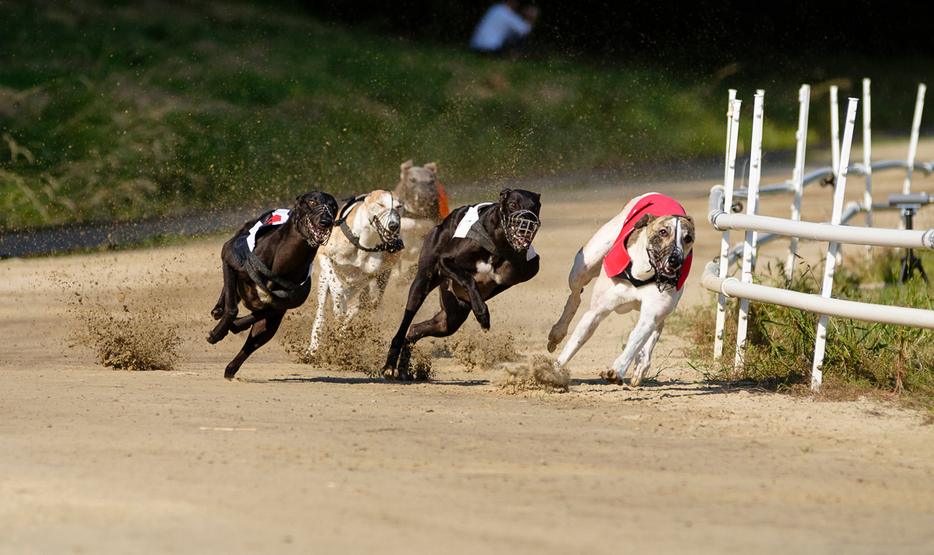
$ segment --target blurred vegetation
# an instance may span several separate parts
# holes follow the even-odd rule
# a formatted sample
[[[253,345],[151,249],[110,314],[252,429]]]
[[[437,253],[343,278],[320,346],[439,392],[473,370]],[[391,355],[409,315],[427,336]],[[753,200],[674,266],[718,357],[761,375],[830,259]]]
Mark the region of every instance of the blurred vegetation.
[[[818,314],[757,302],[750,302],[747,342],[743,368],[737,370],[733,368],[739,300],[728,302],[722,359],[712,360],[716,314],[716,297],[711,295],[711,304],[699,305],[675,316],[673,329],[692,339],[694,364],[711,381],[750,382],[769,389],[809,392]],[[821,394],[833,398],[872,394],[883,396],[898,395],[900,400],[927,409],[934,416],[934,331],[831,317],[828,323]],[[881,305],[934,309],[934,285],[924,281],[916,274],[905,282],[900,282],[903,250],[876,248],[870,264],[866,254],[844,259],[844,266],[835,271],[833,298]],[[807,267],[788,284],[783,277],[761,278],[767,285],[819,295],[824,269]],[[924,266],[931,268],[934,263],[934,254],[916,251]],[[765,276],[785,276],[780,263],[777,271],[765,270]]]
[[[757,87],[770,90],[764,148],[771,150],[792,148],[797,120],[796,88],[809,79],[814,86],[811,142],[827,141],[821,99],[831,81],[858,95],[859,79],[878,69],[884,78],[874,82],[874,130],[896,129],[907,135],[917,82],[914,62],[872,64],[858,59],[828,66],[766,67],[734,62],[710,71],[656,62],[583,59],[572,54],[538,53],[513,60],[479,58],[465,50],[466,37],[451,37],[450,43],[417,42],[358,26],[321,22],[299,2],[264,3],[75,0],[67,3],[29,0],[18,2],[0,1],[0,229],[43,224],[130,217],[287,200],[315,187],[337,194],[394,186],[403,160],[438,161],[441,182],[495,184],[520,177],[633,168],[667,160],[721,156],[724,141],[726,90],[734,86],[748,99]]]

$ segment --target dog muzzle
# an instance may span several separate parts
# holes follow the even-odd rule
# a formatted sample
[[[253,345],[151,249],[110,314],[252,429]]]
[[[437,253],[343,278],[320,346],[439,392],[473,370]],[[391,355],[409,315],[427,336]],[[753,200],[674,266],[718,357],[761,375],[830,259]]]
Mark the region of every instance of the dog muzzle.
[[[374,216],[372,220],[373,227],[377,230],[384,242],[392,241],[398,238],[401,227],[401,217],[398,211],[394,209],[388,209]]]
[[[517,210],[512,212],[507,216],[503,216],[502,224],[508,241],[511,247],[518,252],[523,252],[528,250],[540,226],[540,220],[538,216],[529,210]]]
[[[299,228],[300,232],[311,247],[318,247],[327,244],[331,235],[332,229],[335,223],[333,211],[327,205],[321,204],[312,208],[303,219]]]
[[[656,282],[660,291],[670,287],[676,287],[681,275],[684,263],[684,254],[682,250],[674,246],[670,246],[659,251],[649,249],[648,254],[653,261],[656,277]]]

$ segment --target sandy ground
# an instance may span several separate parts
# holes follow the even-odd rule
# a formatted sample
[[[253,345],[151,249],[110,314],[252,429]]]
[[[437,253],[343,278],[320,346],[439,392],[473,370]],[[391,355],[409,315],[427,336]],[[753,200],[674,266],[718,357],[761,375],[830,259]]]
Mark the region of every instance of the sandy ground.
[[[596,375],[617,356],[633,321],[630,316],[610,317],[573,362],[569,393],[502,391],[502,367],[469,370],[455,357],[437,357],[431,382],[399,384],[370,378],[364,373],[295,362],[283,333],[245,363],[237,383],[222,379],[223,369],[243,340],[234,336],[213,347],[202,339],[213,324],[209,314],[221,286],[218,258],[222,237],[173,247],[38,259],[0,261],[0,547],[1,553],[790,553],[934,553],[934,426],[924,425],[924,416],[878,401],[828,402],[705,383],[683,356],[684,341],[668,333],[656,349],[655,380],[640,388],[605,385]],[[522,359],[545,353],[546,335],[566,299],[566,275],[574,254],[590,234],[636,194],[653,189],[679,198],[698,221],[697,260],[681,307],[710,300],[699,284],[700,269],[719,251],[719,235],[706,222],[708,181],[655,179],[622,185],[579,183],[544,190],[543,226],[535,245],[543,260],[538,277],[492,301],[492,343],[509,333]],[[180,336],[179,358],[172,371],[117,371],[100,365],[95,352],[75,338],[88,314],[143,315],[162,313]],[[405,285],[395,282],[379,314],[377,367],[399,320]],[[829,213],[831,190],[814,188],[806,193],[807,212],[817,219]],[[313,299],[289,318],[293,337],[313,314]],[[877,176],[876,190],[901,188],[902,175]],[[788,198],[764,203],[764,212],[787,213]],[[863,181],[851,177],[849,198],[859,198]],[[925,144],[918,157],[930,161],[932,145]],[[766,176],[767,184],[790,177],[783,173]],[[761,255],[782,257],[783,245]],[[462,334],[479,334],[471,320]],[[905,157],[903,144],[890,157]]]

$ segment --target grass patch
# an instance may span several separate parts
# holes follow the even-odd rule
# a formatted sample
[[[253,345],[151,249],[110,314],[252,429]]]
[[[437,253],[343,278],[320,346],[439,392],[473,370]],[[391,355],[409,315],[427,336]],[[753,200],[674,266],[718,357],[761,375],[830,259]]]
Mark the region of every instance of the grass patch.
[[[779,391],[809,392],[810,377],[818,315],[803,311],[751,301],[748,324],[747,347],[742,370],[733,369],[739,300],[728,301],[723,358],[717,362],[712,359],[716,313],[716,297],[709,303],[680,312],[673,321],[672,329],[691,340],[693,365],[709,380],[725,382],[752,382],[764,388]],[[828,325],[821,396],[827,398],[854,398],[860,395],[897,396],[905,403],[934,411],[934,333],[930,330],[831,318]],[[865,259],[849,261],[835,272],[834,297],[875,304],[931,309],[934,304],[934,286],[916,277],[900,284],[901,254],[889,249],[876,249],[871,265]],[[764,284],[819,295],[823,269],[808,267],[787,285],[782,277],[762,278]],[[923,264],[932,267],[934,256],[921,252]],[[783,276],[780,266],[776,272],[767,271],[766,275]]]
[[[625,167],[664,160],[721,154],[725,93],[661,68],[639,66],[597,69],[564,57],[494,61],[473,56],[461,46],[420,45],[318,22],[291,2],[260,4],[215,1],[127,3],[95,0],[71,3],[1,2],[0,16],[0,228],[170,213],[208,206],[224,207],[289,198],[316,187],[338,194],[394,185],[402,160],[437,160],[442,181],[497,183],[521,177]],[[767,148],[787,148],[793,144],[795,120],[768,119]]]

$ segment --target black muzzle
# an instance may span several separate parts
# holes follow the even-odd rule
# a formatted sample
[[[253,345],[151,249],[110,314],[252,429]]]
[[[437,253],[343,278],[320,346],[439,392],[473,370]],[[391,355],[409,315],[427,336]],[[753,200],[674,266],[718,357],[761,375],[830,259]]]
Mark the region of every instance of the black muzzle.
[[[334,215],[330,207],[324,204],[319,204],[308,211],[303,218],[298,227],[300,232],[311,247],[319,247],[328,243],[334,223]]]
[[[657,283],[660,291],[665,289],[663,288],[676,286],[679,280],[683,269],[684,259],[684,255],[683,250],[672,245],[660,250],[655,250],[649,249],[648,253],[653,261],[653,266],[655,270]]]

